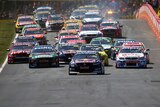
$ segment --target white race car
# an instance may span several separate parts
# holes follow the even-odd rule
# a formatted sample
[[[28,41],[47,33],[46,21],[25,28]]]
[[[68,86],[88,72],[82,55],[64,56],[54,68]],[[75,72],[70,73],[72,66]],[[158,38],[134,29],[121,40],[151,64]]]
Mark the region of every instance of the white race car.
[[[138,48],[133,47],[129,47],[127,48],[123,48],[119,50],[119,52],[116,57],[116,68],[120,68],[131,67],[146,68],[147,66],[147,60],[143,52]]]
[[[83,25],[80,30],[79,35],[82,40],[86,40],[88,44],[92,39],[92,38],[101,37],[103,36],[103,33],[99,30],[97,25],[89,24],[85,25]]]

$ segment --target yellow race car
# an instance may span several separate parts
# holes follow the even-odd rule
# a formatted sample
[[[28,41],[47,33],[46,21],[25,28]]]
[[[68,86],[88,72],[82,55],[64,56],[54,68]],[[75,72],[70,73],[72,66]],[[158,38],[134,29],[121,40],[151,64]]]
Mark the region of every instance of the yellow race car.
[[[31,24],[36,24],[36,22],[34,20],[33,16],[27,15],[21,15],[23,16],[18,16],[15,26],[15,29],[16,33],[21,33],[23,26]]]

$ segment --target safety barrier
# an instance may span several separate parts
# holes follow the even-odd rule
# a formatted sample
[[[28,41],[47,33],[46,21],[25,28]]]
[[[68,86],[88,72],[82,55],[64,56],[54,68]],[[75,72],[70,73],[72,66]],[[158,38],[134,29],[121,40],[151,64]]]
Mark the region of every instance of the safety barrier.
[[[137,12],[136,14],[136,18],[139,19],[145,19],[148,23],[150,27],[154,33],[157,37],[157,38],[160,42],[160,19],[157,15],[153,8],[148,4],[143,4]]]

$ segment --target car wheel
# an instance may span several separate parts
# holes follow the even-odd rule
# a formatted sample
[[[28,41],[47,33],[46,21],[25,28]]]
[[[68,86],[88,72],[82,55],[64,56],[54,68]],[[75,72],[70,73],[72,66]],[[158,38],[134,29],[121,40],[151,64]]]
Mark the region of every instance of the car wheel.
[[[9,61],[6,62],[9,64],[13,64],[13,62]]]
[[[33,68],[37,67],[37,65],[33,65],[33,64],[29,62],[29,68]]]
[[[59,60],[56,64],[56,67],[59,67]]]

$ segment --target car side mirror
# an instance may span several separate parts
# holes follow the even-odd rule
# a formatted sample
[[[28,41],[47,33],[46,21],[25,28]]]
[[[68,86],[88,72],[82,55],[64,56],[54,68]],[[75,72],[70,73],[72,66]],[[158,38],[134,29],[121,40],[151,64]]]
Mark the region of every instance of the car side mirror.
[[[10,49],[7,49],[7,51],[10,51]]]
[[[123,25],[120,25],[120,27],[123,27]]]

